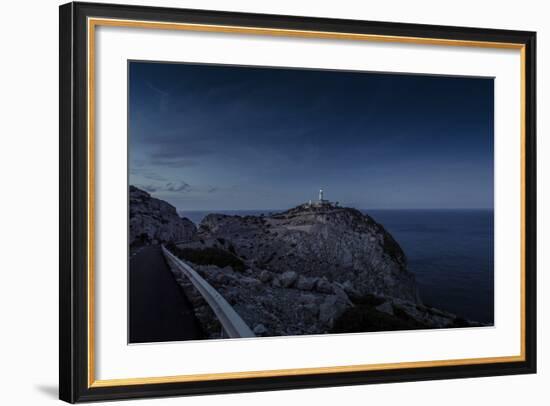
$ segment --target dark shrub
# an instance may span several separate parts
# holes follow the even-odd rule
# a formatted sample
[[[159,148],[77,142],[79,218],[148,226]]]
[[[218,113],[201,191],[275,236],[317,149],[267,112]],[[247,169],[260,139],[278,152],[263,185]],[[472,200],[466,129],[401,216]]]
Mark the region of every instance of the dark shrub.
[[[409,321],[413,321],[414,323],[414,320],[406,311],[399,307],[394,305],[393,308],[394,315],[401,320],[405,321],[405,322]]]
[[[365,332],[384,331],[407,330],[426,328],[427,327],[413,320],[406,320],[378,311],[372,307],[367,305],[356,305],[355,307],[347,309],[339,318],[335,320],[331,333],[346,333]]]
[[[463,318],[459,317],[456,317],[453,322],[452,327],[470,327],[471,325],[468,321]]]
[[[359,297],[354,300],[354,303],[360,305],[364,305],[372,307],[375,307],[381,304],[386,300],[384,299],[371,294],[368,294],[363,296]]]
[[[142,233],[135,239],[131,245],[131,248],[136,248],[141,247],[147,245],[151,245],[152,242],[147,233]]]
[[[177,249],[177,247],[174,242],[171,241],[167,243],[166,242],[165,246],[170,252],[175,253]]]
[[[245,265],[238,257],[222,249],[211,247],[209,248],[200,249],[182,248],[184,249],[177,248],[175,254],[181,259],[186,260],[199,265],[214,265],[222,268],[226,266],[231,266],[235,271],[242,272],[245,270]]]

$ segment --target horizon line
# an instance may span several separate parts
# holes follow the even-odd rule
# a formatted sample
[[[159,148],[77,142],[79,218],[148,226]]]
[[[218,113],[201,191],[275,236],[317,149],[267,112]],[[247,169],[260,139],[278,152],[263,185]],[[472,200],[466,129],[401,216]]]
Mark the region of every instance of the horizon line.
[[[417,211],[426,210],[453,210],[457,211],[462,210],[477,210],[494,211],[493,207],[488,208],[482,207],[475,207],[457,208],[453,207],[445,208],[434,208],[430,207],[416,208],[360,208],[339,205],[338,208],[354,208],[358,210],[419,210]],[[282,208],[278,209],[274,208],[268,208],[262,209],[258,208],[238,209],[223,209],[219,208],[215,209],[181,209],[177,208],[176,207],[177,211],[186,212],[202,212],[225,211],[268,211],[272,212],[281,211],[285,211],[298,206],[287,208]]]

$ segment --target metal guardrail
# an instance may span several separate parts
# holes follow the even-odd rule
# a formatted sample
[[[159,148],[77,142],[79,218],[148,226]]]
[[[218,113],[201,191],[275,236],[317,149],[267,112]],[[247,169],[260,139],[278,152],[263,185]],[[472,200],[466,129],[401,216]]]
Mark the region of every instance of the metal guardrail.
[[[162,250],[170,266],[177,269],[188,278],[193,285],[199,292],[211,308],[220,322],[227,337],[232,338],[255,337],[255,335],[249,327],[235,311],[229,303],[224,299],[222,295],[207,282],[190,266],[175,256],[167,249],[163,245]]]

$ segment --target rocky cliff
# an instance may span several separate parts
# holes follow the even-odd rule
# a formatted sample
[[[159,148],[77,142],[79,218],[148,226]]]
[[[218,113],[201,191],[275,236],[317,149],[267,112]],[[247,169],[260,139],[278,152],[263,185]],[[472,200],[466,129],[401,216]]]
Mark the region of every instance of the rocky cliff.
[[[189,219],[180,217],[176,211],[175,207],[164,201],[151,197],[150,194],[134,186],[130,186],[129,191],[129,232],[130,246],[145,244],[152,244],[174,242],[191,239],[195,234],[197,230],[195,225]]]
[[[399,245],[380,223],[355,209],[338,207],[329,203],[300,205],[287,211],[266,216],[235,216],[212,214],[205,217],[197,229],[189,220],[180,218],[174,207],[134,187],[130,189],[131,241],[146,241],[150,243],[168,242],[167,247],[177,256],[189,264],[226,299],[258,336],[293,335],[458,327],[479,325],[421,303],[414,276],[407,268],[407,259]],[[211,309],[187,278],[174,269],[175,279],[192,304],[196,315],[209,338],[219,338],[221,327]]]
[[[247,262],[249,267],[268,271],[280,278],[284,273],[293,272],[300,277],[298,283],[307,284],[322,277],[332,283],[338,283],[353,300],[369,294],[390,297],[420,303],[414,276],[407,269],[406,257],[399,245],[387,231],[370,217],[355,209],[337,207],[330,205],[319,206],[303,205],[287,211],[267,217],[248,216],[244,217],[213,214],[206,217],[200,225],[198,235],[204,241],[220,244]]]
[[[196,235],[190,241],[170,247],[175,254],[192,265],[210,284],[219,291],[258,335],[262,336],[357,332],[471,326],[477,324],[463,320],[452,314],[423,305],[419,297],[414,275],[408,271],[406,257],[399,245],[387,231],[371,217],[351,208],[343,208],[328,204],[315,205],[302,205],[281,213],[265,216],[231,216],[219,214],[208,215],[201,223]],[[208,306],[187,279],[176,273],[176,279],[195,307],[197,317],[210,337],[219,337],[220,326]]]

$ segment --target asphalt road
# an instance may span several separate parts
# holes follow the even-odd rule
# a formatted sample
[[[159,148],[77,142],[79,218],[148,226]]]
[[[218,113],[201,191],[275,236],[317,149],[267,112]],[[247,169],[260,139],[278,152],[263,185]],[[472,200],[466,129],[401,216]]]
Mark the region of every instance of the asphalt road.
[[[173,341],[200,339],[204,337],[189,302],[178,285],[169,268],[162,253],[160,246],[147,246],[131,254],[129,269],[129,343]]]

